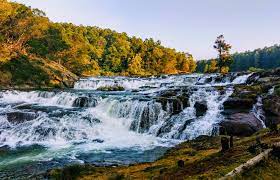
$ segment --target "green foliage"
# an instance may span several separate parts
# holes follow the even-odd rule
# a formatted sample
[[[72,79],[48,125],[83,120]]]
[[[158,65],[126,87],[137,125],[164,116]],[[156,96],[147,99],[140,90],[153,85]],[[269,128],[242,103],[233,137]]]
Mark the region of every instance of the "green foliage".
[[[60,69],[58,72],[65,67],[65,69],[79,76],[112,75],[128,75],[139,76],[165,74],[187,73],[194,72],[196,67],[196,63],[191,55],[162,46],[160,41],[155,41],[152,39],[143,40],[135,37],[130,37],[125,33],[121,33],[108,29],[102,29],[97,27],[81,26],[77,26],[70,23],[54,23],[50,21],[41,10],[36,9],[32,9],[21,4],[4,0],[0,0],[0,67],[5,74],[4,78],[6,83],[13,81],[20,84],[26,82],[29,76],[40,83],[47,83],[49,73],[44,74],[43,66],[34,66],[34,63],[28,63],[35,59],[39,59],[46,64],[57,63]],[[57,81],[55,76],[51,81]],[[53,71],[52,74],[57,74]]]
[[[207,73],[214,73],[218,72],[217,61],[216,60],[212,60],[211,60],[209,65],[208,63],[205,67],[205,69],[204,72]]]
[[[218,53],[217,65],[220,73],[225,74],[229,72],[229,68],[232,63],[232,58],[230,54],[231,46],[231,45],[225,42],[224,37],[225,36],[222,35],[218,36],[216,41],[215,42],[214,49],[216,49]],[[210,65],[212,66],[210,67],[215,69],[216,68],[212,67],[214,65]],[[213,69],[210,70],[213,71]]]
[[[262,49],[257,49],[253,51],[247,51],[243,53],[238,53],[232,54],[233,63],[230,67],[230,71],[232,72],[245,71],[250,71],[252,70],[253,72],[258,71],[264,69],[264,70],[278,68],[276,67],[280,67],[280,45],[275,45],[270,47],[266,47]],[[202,60],[197,62],[197,72],[203,72],[206,65],[210,63],[211,60]],[[257,69],[252,69],[252,68],[256,68]]]
[[[1,66],[0,70],[2,69],[7,72],[12,72],[11,74],[7,73],[4,77],[10,76],[10,83],[15,84],[13,85],[28,84],[34,84],[34,83],[40,86],[48,85],[49,81],[49,77],[48,75],[40,66],[30,62],[30,61],[26,56],[22,56],[16,59],[12,59]]]

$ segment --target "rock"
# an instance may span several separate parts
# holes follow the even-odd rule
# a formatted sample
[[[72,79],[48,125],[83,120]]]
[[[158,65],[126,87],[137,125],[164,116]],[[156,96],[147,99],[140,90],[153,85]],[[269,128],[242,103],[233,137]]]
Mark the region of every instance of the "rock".
[[[277,69],[265,71],[259,72],[254,73],[254,74],[247,79],[246,83],[248,84],[257,83],[261,83],[265,82],[268,83],[272,81],[279,81],[280,73],[280,68],[277,68]]]
[[[103,143],[105,141],[100,139],[99,139],[96,139],[92,140],[92,142],[97,143]]]
[[[249,136],[253,134],[259,130],[263,128],[262,123],[255,117],[253,113],[245,114],[247,113],[237,113],[230,116],[225,120],[220,123],[220,133],[221,135],[240,136]]]
[[[224,105],[224,109],[252,109],[253,105],[254,105],[256,100],[254,99],[243,99],[236,97],[232,97],[230,98],[229,98],[225,101],[223,105]]]
[[[266,118],[266,124],[269,126],[276,124],[280,124],[280,97],[277,95],[269,95],[263,99],[263,108],[265,112]]]
[[[7,113],[7,119],[10,123],[15,124],[24,123],[24,122],[33,120],[37,118],[38,116],[38,114],[29,112],[9,112],[11,113]]]
[[[271,113],[275,115],[280,116],[280,97],[278,96],[267,96],[267,97],[263,99],[263,105],[264,103],[263,107],[266,112]]]
[[[100,87],[96,90],[101,91],[125,91],[125,88],[121,86],[116,85],[114,86],[108,86]]]
[[[158,97],[155,98],[157,103],[158,102],[161,103],[163,109],[173,115],[179,114],[185,108],[190,106],[189,103],[189,95],[185,92],[180,92],[180,90],[167,90],[169,91],[164,91],[159,93]]]
[[[196,102],[194,106],[194,107],[196,110],[196,115],[197,117],[204,116],[206,113],[208,109],[207,104],[208,103],[204,101],[202,102]]]
[[[87,97],[80,97],[76,99],[73,104],[73,107],[78,107],[82,108],[87,107],[95,107],[97,104],[98,103],[96,99],[91,98]]]

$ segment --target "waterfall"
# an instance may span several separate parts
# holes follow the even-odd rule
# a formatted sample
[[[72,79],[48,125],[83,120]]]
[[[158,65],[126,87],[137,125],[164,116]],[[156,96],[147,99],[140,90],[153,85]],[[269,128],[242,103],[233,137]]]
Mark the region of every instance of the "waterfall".
[[[257,102],[258,103],[254,104],[252,111],[254,115],[261,123],[264,129],[265,127],[266,129],[265,121],[265,117],[264,113],[265,115],[263,108],[262,97],[258,97],[257,100]]]
[[[247,79],[254,74],[247,74],[245,75],[240,76],[233,80],[232,84],[242,84],[246,83]]]
[[[226,76],[218,74],[210,75],[193,74],[186,75],[154,77],[148,78],[102,77],[82,79],[77,82],[74,89],[65,91],[0,91],[0,147],[8,146],[15,149],[37,145],[44,147],[46,151],[33,157],[32,161],[52,160],[61,158],[83,160],[84,155],[91,154],[90,157],[99,157],[100,153],[112,153],[118,150],[123,150],[129,152],[141,152],[161,147],[171,147],[185,140],[194,139],[201,135],[216,135],[218,131],[217,124],[223,120],[223,104],[233,92],[232,84],[244,83],[249,75],[240,76],[232,75]],[[115,85],[123,86],[127,90],[119,92],[105,92],[97,91],[98,87]],[[208,108],[202,116],[197,116],[195,103],[202,103]],[[253,109],[257,118],[263,121],[261,111],[261,98]],[[0,167],[11,163],[15,163],[25,158],[16,157],[0,161]],[[35,115],[30,118],[30,114]]]

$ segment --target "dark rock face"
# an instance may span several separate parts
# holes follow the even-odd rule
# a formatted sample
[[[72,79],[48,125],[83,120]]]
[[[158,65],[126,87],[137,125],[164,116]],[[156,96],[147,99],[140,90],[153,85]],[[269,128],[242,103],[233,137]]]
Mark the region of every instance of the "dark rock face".
[[[92,98],[86,97],[80,97],[76,99],[73,104],[73,107],[82,107],[80,108],[89,107],[95,107],[97,104],[97,100]]]
[[[33,120],[37,118],[38,116],[38,114],[29,112],[9,112],[11,113],[7,113],[7,119],[10,123],[15,124],[23,123],[24,122]]]
[[[164,91],[160,93],[156,99],[157,102],[161,103],[163,110],[164,110],[172,114],[173,115],[179,114],[185,108],[190,106],[189,101],[189,96],[187,92],[181,92],[177,90],[171,90],[167,91]]]
[[[263,107],[266,112],[271,113],[277,116],[280,116],[280,97],[278,96],[267,96],[263,101],[264,105]]]
[[[235,113],[237,114],[233,114],[230,116],[224,121],[223,121],[219,124],[220,126],[220,134],[222,135],[241,136],[249,136],[253,134],[259,130],[263,128],[262,125],[262,123],[251,113],[248,114],[244,113]]]
[[[263,99],[263,108],[265,112],[267,118],[266,119],[266,124],[270,127],[272,125],[276,124],[280,124],[280,97],[276,95],[269,95]]]
[[[204,101],[202,102],[196,102],[194,106],[194,107],[196,110],[196,115],[197,117],[204,116],[206,113],[208,109],[207,104],[208,103]]]
[[[246,83],[248,84],[255,83],[260,83],[274,81],[279,81],[280,77],[280,68],[276,69],[268,71],[254,73],[251,77],[248,78]]]
[[[255,103],[256,100],[254,99],[243,99],[236,97],[232,97],[230,98],[224,102],[224,109],[251,109]]]

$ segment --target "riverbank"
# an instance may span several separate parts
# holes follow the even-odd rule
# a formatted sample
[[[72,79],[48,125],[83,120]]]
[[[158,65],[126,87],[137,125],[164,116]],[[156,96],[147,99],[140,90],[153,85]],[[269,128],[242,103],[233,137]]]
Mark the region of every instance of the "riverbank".
[[[280,142],[280,136],[276,133],[271,133],[268,129],[264,129],[249,137],[239,138],[234,138],[234,147],[225,152],[221,152],[220,143],[220,137],[214,137],[202,136],[194,140],[183,143],[171,149],[160,159],[152,163],[145,163],[128,166],[114,167],[96,167],[92,165],[79,165],[67,167],[63,169],[56,169],[47,173],[47,177],[57,179],[63,178],[92,179],[217,179],[222,177],[240,165],[244,163],[266,149],[270,147],[273,143]],[[269,173],[272,169],[266,173],[264,165],[260,163],[258,172],[265,177],[272,178],[276,178],[277,174]],[[276,160],[270,160],[264,163],[269,163],[274,166],[279,166]],[[250,170],[243,177],[252,177],[249,175],[258,170]],[[257,139],[260,139],[262,146],[256,148],[252,150],[258,144]]]

